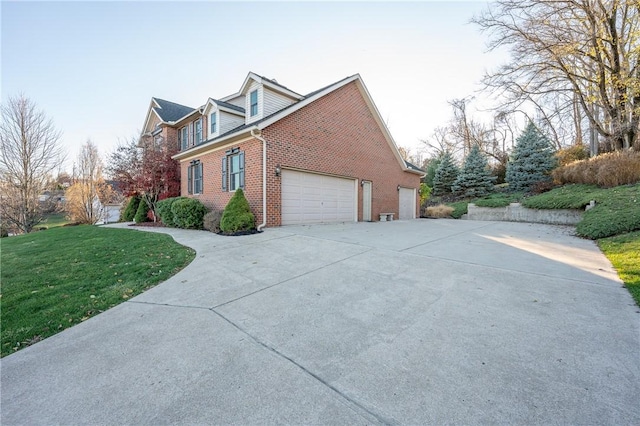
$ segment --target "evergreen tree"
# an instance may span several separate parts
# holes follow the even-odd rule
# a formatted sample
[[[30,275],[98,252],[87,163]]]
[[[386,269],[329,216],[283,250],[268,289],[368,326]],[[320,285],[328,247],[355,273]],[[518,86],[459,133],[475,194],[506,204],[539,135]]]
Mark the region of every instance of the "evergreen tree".
[[[451,154],[447,152],[443,156],[440,163],[437,168],[433,180],[433,195],[441,195],[451,193],[451,188],[457,177],[458,173],[458,169]]]
[[[509,188],[513,191],[525,191],[530,190],[533,185],[542,182],[547,182],[551,180],[550,173],[556,166],[556,159],[554,155],[554,151],[548,138],[539,132],[533,123],[530,122],[524,132],[516,141],[516,145],[507,165],[506,180],[509,184]]]
[[[496,178],[492,176],[488,168],[487,160],[477,145],[474,145],[465,160],[463,167],[452,186],[452,192],[468,197],[481,197],[493,191],[493,183]]]
[[[433,182],[437,168],[441,162],[442,156],[445,154],[442,154],[429,160],[428,164],[426,168],[426,174],[423,180],[429,187],[433,187]]]

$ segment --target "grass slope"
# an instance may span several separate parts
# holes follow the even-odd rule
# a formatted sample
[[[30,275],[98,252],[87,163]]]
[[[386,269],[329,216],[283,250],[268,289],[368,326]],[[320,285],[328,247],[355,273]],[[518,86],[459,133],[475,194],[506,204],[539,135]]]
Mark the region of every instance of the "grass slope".
[[[582,221],[575,227],[578,235],[592,239],[604,238],[633,231],[640,230],[640,184],[626,185],[610,188],[603,188],[587,185],[567,185],[542,194],[524,199],[522,204],[526,207],[540,209],[559,209],[563,208],[576,209],[584,208],[592,200],[596,201],[596,206],[584,213]]]
[[[2,330],[1,345],[1,355],[5,356],[87,319],[138,294],[173,275],[188,264],[195,256],[194,251],[178,244],[169,235],[121,229],[114,229],[91,226],[57,228],[2,240],[1,252],[2,294],[0,300]]]
[[[607,257],[609,259],[638,305],[640,306],[640,231],[602,239],[597,241],[600,248]]]

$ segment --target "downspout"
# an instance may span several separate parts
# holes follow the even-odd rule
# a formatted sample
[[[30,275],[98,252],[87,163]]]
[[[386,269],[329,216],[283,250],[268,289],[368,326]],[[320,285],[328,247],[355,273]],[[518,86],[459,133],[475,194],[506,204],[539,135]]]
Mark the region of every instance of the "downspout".
[[[251,128],[251,136],[261,141],[262,141],[263,149],[262,151],[263,155],[263,191],[262,198],[263,204],[262,208],[263,212],[263,221],[259,226],[258,224],[257,230],[260,231],[266,226],[267,218],[267,203],[266,199],[267,191],[266,189],[267,185],[267,176],[266,172],[267,168],[266,159],[267,161],[266,148],[266,140],[260,136],[260,130],[256,128]]]

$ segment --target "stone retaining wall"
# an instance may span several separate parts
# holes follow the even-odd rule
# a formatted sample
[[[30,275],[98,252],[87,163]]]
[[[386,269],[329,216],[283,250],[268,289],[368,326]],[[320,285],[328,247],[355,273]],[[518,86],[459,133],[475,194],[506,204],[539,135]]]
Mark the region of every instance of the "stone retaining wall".
[[[567,225],[574,225],[581,221],[583,210],[565,209],[546,209],[542,210],[525,208],[519,203],[512,203],[506,207],[495,208],[483,207],[479,207],[472,203],[469,203],[466,219],[470,220],[489,221],[508,221],[537,223]]]

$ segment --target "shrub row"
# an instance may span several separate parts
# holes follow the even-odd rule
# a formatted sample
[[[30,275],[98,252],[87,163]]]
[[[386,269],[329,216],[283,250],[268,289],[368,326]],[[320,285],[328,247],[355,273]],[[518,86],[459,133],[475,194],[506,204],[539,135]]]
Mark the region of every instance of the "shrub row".
[[[246,199],[242,190],[238,189],[230,200],[223,212],[218,210],[209,211],[198,199],[183,197],[173,197],[158,202],[156,210],[162,222],[167,226],[188,229],[206,229],[213,232],[231,234],[255,230],[255,218]]]
[[[561,184],[582,184],[597,185],[603,187],[612,187],[640,182],[640,152],[627,150],[603,154],[589,159],[583,160],[575,161],[555,169],[552,174],[555,181]]]
[[[186,229],[203,229],[203,219],[208,210],[199,200],[193,198],[181,197],[171,197],[157,203],[157,211],[163,223],[168,226]]]

